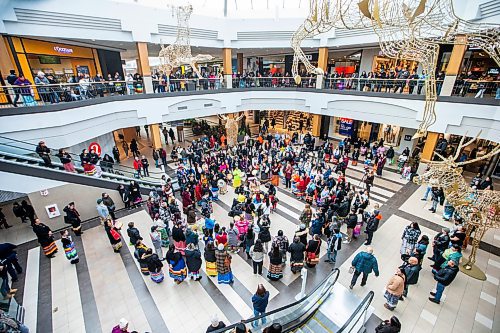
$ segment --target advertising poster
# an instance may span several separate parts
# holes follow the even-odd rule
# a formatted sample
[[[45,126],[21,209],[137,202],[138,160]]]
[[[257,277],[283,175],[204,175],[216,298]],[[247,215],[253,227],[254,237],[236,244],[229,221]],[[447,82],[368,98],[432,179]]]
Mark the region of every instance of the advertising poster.
[[[340,135],[349,136],[349,137],[352,136],[353,130],[353,119],[345,118],[340,118],[340,122],[339,133]]]

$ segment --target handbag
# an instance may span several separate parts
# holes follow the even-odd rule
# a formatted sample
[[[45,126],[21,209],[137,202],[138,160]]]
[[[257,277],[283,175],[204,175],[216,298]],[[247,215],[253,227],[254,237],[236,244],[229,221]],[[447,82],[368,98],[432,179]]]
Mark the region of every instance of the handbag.
[[[117,241],[121,239],[120,235],[115,229],[111,229],[110,232],[111,235],[113,239]]]
[[[350,273],[348,274],[353,274],[355,269],[355,268],[351,266],[348,271]]]

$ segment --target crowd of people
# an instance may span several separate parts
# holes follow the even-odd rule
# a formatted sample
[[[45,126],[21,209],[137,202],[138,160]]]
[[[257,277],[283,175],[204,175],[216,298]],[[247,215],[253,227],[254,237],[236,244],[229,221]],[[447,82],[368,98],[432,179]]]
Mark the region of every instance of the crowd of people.
[[[214,133],[192,141],[190,145],[173,146],[170,158],[174,161],[176,180],[180,190],[180,199],[176,198],[171,177],[163,175],[160,187],[151,191],[145,201],[136,180],[117,188],[126,209],[144,206],[151,218],[149,235],[143,235],[132,221],[125,227],[116,218],[116,205],[106,192],[98,199],[96,209],[105,233],[114,251],[119,253],[124,241],[121,231],[124,227],[142,273],[158,284],[164,281],[164,269],[177,285],[189,278],[196,282],[202,279],[202,270],[210,277],[216,277],[219,284],[230,284],[234,282],[232,259],[241,252],[250,263],[254,274],[263,275],[264,258],[268,257],[267,278],[273,282],[283,278],[287,266],[293,275],[304,269],[314,269],[320,262],[322,247],[326,248],[325,263],[335,265],[342,246],[363,238],[366,249],[356,255],[351,264],[352,278],[350,288],[354,288],[360,275],[362,286],[366,285],[369,274],[379,275],[378,263],[371,244],[383,216],[377,203],[370,204],[370,195],[376,176],[381,176],[386,163],[394,163],[394,149],[386,146],[383,139],[371,143],[355,138],[348,138],[339,142],[325,141],[317,146],[310,134],[295,133],[291,136],[270,133],[268,127],[264,127],[256,138],[247,135],[236,146],[228,147],[225,133]],[[417,283],[427,248],[431,242],[427,235],[422,235],[418,223],[412,223],[403,231],[401,250],[402,265],[398,267],[385,288],[386,308],[392,311],[408,294],[409,286]],[[433,276],[437,282],[436,291],[431,293],[431,301],[439,304],[443,291],[455,278],[465,240],[465,230],[459,219],[455,219],[455,228],[451,231],[445,228],[432,241]],[[278,191],[286,191],[305,203],[295,233],[287,234],[283,229],[271,234],[273,214],[279,207]],[[51,259],[58,251],[52,230],[40,221],[24,203],[14,208],[22,221],[31,220],[34,231],[45,255]],[[73,201],[64,208],[66,222],[76,237],[83,233],[80,216]],[[228,215],[232,221],[223,225],[221,216],[214,217],[214,205],[222,194],[233,196]],[[72,265],[79,262],[77,250],[68,230],[62,230],[61,238],[65,254]],[[265,313],[269,294],[262,285],[252,299],[255,316]],[[357,186],[346,178],[347,166],[359,163],[364,164],[365,174]],[[136,162],[142,163],[138,173],[148,174],[134,144],[134,140],[129,145]],[[163,148],[156,152],[155,165],[160,160],[166,166],[166,152]],[[36,150],[45,162],[44,154],[51,156],[42,142]],[[222,327],[216,317],[206,332]],[[93,152],[84,151],[82,159],[92,163]],[[165,139],[174,142],[174,137],[165,129]],[[148,247],[143,237],[149,237],[153,246]],[[339,231],[344,223],[347,231],[345,235]],[[398,318],[384,323],[392,326]],[[407,148],[402,155],[407,157],[411,154]],[[267,324],[264,316],[261,325]]]

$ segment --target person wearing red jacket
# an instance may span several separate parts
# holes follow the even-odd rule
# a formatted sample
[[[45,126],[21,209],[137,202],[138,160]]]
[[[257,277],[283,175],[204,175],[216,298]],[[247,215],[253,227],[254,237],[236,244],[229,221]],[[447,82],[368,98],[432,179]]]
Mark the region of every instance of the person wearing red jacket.
[[[133,166],[136,172],[136,176],[137,178],[141,178],[141,170],[143,167],[141,160],[140,161],[139,157],[135,157],[133,164]]]

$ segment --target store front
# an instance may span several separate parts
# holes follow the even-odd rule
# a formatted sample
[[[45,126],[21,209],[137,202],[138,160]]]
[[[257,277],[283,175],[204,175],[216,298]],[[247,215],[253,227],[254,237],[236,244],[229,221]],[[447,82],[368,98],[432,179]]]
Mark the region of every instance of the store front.
[[[96,49],[65,44],[48,42],[25,38],[13,37],[8,37],[8,43],[11,47],[11,52],[15,53],[15,62],[21,68],[17,71],[22,72],[31,82],[40,70],[47,75],[52,75],[57,82],[67,83],[71,77],[78,76],[78,74],[86,74],[93,76],[102,72],[99,60],[98,53]]]
[[[386,57],[382,55],[374,56],[372,67],[372,72],[380,72],[382,69],[387,72],[392,71],[396,69],[396,67],[400,69],[407,69],[411,73],[417,70],[418,66],[418,62],[410,60],[402,59],[398,59]]]
[[[411,135],[407,134],[405,128],[395,125],[374,123],[346,118],[335,117],[331,117],[330,122],[330,127],[328,135],[330,137],[342,139],[348,137],[357,137],[362,140],[366,140],[370,142],[376,141],[383,139],[385,144],[395,147],[400,146],[402,139],[406,140],[411,139]]]

